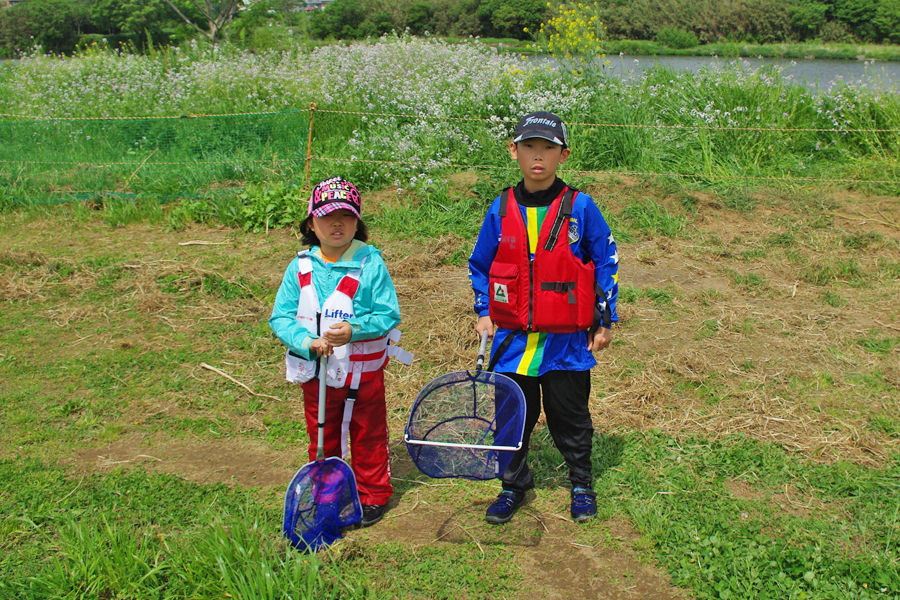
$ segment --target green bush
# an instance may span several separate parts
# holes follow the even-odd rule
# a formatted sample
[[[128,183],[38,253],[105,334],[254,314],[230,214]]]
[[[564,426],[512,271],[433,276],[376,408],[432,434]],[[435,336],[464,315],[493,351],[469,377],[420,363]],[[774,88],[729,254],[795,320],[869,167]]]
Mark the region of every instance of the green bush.
[[[287,227],[293,225],[299,225],[305,218],[307,214],[307,203],[303,193],[296,187],[279,184],[259,187],[249,184],[239,196],[243,206],[241,213],[244,229],[258,233],[272,228]]]
[[[830,21],[823,26],[820,33],[821,41],[827,43],[854,43],[855,39],[845,24],[837,21]]]
[[[528,35],[524,28],[534,31],[539,28],[544,18],[545,6],[543,0],[481,0],[476,15],[482,23],[482,34],[492,37],[507,37],[519,39],[526,39]]]
[[[89,21],[89,12],[85,6],[72,0],[30,0],[0,11],[0,47],[5,57],[12,57],[18,52],[30,52],[34,46],[40,46],[44,53],[68,54],[73,51],[78,40],[78,30],[80,25]]]
[[[310,30],[314,37],[321,39],[353,39],[358,37],[357,29],[367,17],[367,10],[365,4],[359,0],[336,0],[323,9],[315,13],[311,19]]]
[[[667,27],[662,29],[657,33],[656,40],[660,43],[672,49],[684,49],[696,47],[699,43],[697,36],[694,33],[671,27]]]

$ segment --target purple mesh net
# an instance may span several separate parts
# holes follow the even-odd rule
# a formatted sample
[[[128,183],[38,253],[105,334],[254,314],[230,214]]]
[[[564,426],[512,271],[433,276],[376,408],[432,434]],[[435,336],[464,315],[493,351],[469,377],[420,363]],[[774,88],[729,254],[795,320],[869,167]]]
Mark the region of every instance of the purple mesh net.
[[[519,386],[506,376],[487,371],[476,372],[458,371],[435,378],[420,392],[412,408],[405,432],[407,449],[415,465],[422,473],[435,478],[457,478],[484,480],[499,477],[505,470],[522,441],[525,415],[525,398]]]
[[[293,546],[303,551],[314,552],[341,538],[340,529],[360,523],[362,511],[356,488],[355,477],[349,465],[339,458],[329,458],[307,464],[297,472],[288,487],[285,499],[283,533]]]

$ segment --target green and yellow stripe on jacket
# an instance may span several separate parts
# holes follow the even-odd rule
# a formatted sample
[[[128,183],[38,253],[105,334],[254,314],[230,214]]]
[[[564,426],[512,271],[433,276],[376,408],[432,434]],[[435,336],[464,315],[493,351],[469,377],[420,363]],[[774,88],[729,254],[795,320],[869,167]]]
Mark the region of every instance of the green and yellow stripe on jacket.
[[[547,332],[528,332],[525,341],[525,348],[515,372],[521,375],[537,376],[543,360],[545,342],[547,337]],[[536,251],[540,232],[550,207],[523,207],[529,246],[529,253],[533,257]]]

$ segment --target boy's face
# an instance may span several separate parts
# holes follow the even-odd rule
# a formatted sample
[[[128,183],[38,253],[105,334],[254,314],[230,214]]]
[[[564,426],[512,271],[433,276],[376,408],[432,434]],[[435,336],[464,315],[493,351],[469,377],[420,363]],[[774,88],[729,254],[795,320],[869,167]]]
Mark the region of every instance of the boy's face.
[[[558,166],[565,163],[570,153],[569,149],[550,141],[540,138],[528,138],[515,143],[511,143],[509,148],[512,159],[517,160],[523,176],[525,189],[530,192],[535,192],[547,189],[552,185],[555,179]]]

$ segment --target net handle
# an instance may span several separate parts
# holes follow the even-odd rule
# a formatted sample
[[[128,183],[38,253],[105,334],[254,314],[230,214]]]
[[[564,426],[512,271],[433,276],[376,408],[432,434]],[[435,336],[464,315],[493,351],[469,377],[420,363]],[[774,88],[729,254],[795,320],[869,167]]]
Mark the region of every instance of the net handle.
[[[476,366],[476,373],[479,372],[483,369],[486,350],[488,337],[488,330],[487,328],[482,331],[481,336],[480,346]]]
[[[318,400],[318,431],[317,462],[324,462],[324,434],[326,406],[325,398],[327,391],[326,386],[327,356],[323,355],[319,357],[319,377]]]

